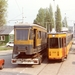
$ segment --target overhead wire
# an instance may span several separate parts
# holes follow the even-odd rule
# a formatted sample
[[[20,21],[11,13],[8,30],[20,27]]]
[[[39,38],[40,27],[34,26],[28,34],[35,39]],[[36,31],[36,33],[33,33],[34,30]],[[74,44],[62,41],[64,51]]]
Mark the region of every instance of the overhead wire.
[[[17,6],[19,10],[19,11],[21,14],[18,15],[10,20],[8,21],[16,21],[14,19],[20,16],[21,15],[22,15],[21,11],[19,6],[17,0],[15,0]],[[19,20],[21,19],[16,19]]]
[[[22,15],[22,13],[18,15],[10,20],[8,21],[13,21],[13,20],[21,15]]]
[[[21,12],[20,8],[18,4],[17,0],[15,0],[15,1],[20,12]]]

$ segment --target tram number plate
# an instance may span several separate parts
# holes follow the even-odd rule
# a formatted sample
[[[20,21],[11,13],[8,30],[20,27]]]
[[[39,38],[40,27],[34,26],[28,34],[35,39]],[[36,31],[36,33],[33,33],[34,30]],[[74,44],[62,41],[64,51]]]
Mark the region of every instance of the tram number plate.
[[[55,53],[57,52],[52,52]]]

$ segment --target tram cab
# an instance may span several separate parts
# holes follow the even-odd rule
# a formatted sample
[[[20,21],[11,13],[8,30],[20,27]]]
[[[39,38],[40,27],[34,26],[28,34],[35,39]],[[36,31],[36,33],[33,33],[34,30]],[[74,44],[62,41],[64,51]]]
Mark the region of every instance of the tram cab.
[[[61,59],[59,60],[63,61],[65,57],[66,59],[69,52],[70,47],[71,49],[72,41],[71,43],[72,38],[71,34],[69,34],[62,32],[57,32],[55,33],[48,33],[48,41],[47,39],[48,43],[48,48],[47,46],[48,50],[47,48],[48,52],[48,60],[49,60],[53,59],[51,60],[55,59],[53,60],[57,59]]]

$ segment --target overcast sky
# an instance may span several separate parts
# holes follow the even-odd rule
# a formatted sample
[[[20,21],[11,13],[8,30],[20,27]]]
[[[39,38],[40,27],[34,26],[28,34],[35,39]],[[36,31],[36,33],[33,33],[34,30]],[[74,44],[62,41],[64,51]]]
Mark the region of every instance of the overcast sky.
[[[24,22],[33,23],[34,18],[35,19],[39,9],[42,7],[43,8],[48,8],[50,5],[51,4],[54,11],[56,8],[57,4],[58,4],[61,11],[62,20],[65,16],[67,17],[68,25],[73,26],[73,25],[75,21],[75,0],[54,0],[56,1],[50,0],[8,0],[8,14],[7,12],[8,18],[7,17],[8,21],[8,22],[11,26],[11,24],[15,24],[15,22],[18,22],[16,20],[20,21],[19,22],[23,21],[18,19],[22,19],[22,12],[23,10]]]

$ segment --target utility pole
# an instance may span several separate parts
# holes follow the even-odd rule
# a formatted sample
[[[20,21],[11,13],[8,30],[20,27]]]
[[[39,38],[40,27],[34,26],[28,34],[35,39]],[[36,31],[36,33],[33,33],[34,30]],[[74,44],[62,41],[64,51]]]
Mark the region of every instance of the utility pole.
[[[22,8],[22,23],[24,23],[24,18],[23,7]]]

